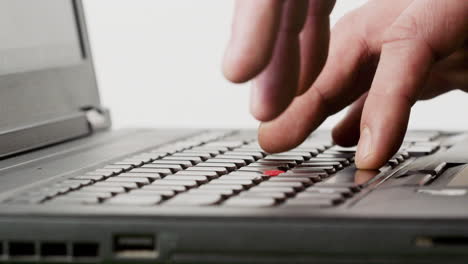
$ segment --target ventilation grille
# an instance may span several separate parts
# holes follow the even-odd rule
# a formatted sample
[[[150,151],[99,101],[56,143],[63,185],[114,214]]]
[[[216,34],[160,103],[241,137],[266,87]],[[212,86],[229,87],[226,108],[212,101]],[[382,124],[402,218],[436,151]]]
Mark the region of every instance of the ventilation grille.
[[[50,241],[25,241],[21,240],[1,241],[0,239],[0,262],[7,262],[11,260],[16,261],[41,261],[54,262],[80,260],[96,261],[99,256],[99,244],[94,242],[72,242]]]

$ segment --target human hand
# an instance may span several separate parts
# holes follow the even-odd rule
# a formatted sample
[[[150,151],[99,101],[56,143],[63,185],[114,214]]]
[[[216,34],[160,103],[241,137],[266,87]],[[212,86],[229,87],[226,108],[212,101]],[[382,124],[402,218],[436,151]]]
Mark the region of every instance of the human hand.
[[[329,44],[328,16],[335,1],[319,0],[237,0],[232,36],[223,64],[225,76],[233,82],[243,82],[254,79],[251,98],[251,113],[262,122],[259,131],[259,142],[266,151],[273,152],[285,151],[298,145],[329,116],[352,104],[347,115],[333,130],[333,138],[339,145],[350,146],[358,143],[356,165],[363,169],[375,169],[380,167],[398,150],[406,131],[411,107],[417,100],[431,98],[451,90],[460,89],[468,92],[468,0],[387,0],[371,1],[343,17],[332,30]]]

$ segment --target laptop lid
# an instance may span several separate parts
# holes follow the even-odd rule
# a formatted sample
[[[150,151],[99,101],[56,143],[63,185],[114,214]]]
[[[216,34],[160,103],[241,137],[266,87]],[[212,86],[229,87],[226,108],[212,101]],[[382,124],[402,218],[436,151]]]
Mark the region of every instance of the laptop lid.
[[[43,0],[39,1],[23,0],[0,0],[0,157],[90,133],[90,125],[87,119],[86,109],[100,109],[100,103],[85,24],[82,3],[78,0]]]

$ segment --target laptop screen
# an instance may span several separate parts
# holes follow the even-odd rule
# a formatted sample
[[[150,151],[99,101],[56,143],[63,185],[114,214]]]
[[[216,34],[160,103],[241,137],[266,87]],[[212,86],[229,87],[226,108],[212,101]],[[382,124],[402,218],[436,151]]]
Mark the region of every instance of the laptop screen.
[[[80,63],[83,58],[82,51],[73,2],[70,0],[43,0],[39,1],[23,0],[0,0],[0,75],[22,72],[26,72],[66,66]]]

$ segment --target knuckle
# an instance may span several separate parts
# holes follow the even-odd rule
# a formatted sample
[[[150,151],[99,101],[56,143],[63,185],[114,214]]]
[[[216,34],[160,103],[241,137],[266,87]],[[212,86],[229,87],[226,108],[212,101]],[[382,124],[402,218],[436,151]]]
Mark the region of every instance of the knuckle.
[[[381,50],[391,50],[397,54],[399,50],[407,53],[409,49],[420,54],[425,54],[429,57],[433,58],[437,58],[439,55],[427,39],[423,28],[418,24],[418,20],[411,14],[404,14],[395,21],[383,34],[381,46]]]
[[[416,102],[416,97],[411,95],[407,90],[390,90],[392,89],[385,91],[378,91],[371,89],[368,94],[368,98],[374,98],[374,100],[381,101],[386,101],[390,100],[400,102],[406,105],[411,106]]]
[[[418,25],[414,16],[410,14],[405,14],[400,17],[384,32],[382,41],[383,45],[387,43],[390,43],[402,41],[409,41],[418,38]]]

